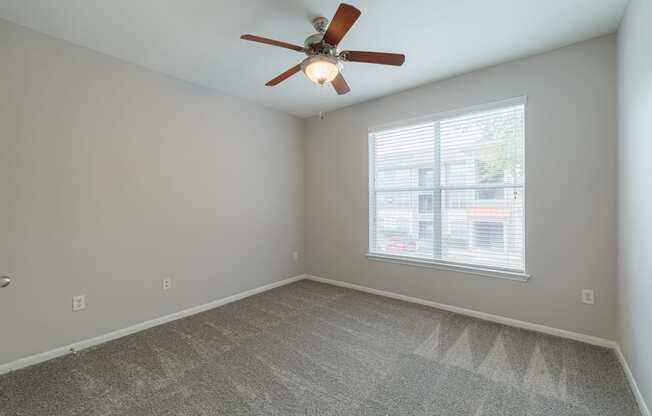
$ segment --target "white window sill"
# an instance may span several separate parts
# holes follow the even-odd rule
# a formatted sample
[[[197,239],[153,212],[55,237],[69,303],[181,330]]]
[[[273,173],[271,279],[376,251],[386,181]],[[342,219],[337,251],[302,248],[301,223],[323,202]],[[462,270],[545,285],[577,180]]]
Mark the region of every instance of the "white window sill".
[[[401,256],[397,256],[374,253],[366,253],[366,256],[369,260],[409,265],[418,267],[431,268],[450,271],[486,277],[507,279],[524,282],[528,281],[531,275],[518,271],[503,270],[455,264],[438,261]]]

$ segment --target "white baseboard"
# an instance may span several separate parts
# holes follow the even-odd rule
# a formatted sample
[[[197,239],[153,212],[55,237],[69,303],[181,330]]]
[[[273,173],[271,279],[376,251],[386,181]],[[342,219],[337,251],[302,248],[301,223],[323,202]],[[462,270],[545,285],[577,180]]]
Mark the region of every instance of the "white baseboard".
[[[89,339],[84,340],[48,351],[30,356],[0,365],[0,374],[16,370],[68,354],[72,350],[77,351],[135,333],[159,325],[186,317],[211,309],[248,297],[285,285],[304,279],[304,275],[299,275],[294,277],[288,278],[230,296],[154,319],[108,333]]]
[[[618,344],[615,349],[615,352],[622,366],[636,400],[639,406],[640,411],[642,416],[652,416],[639,388],[633,374],[621,349]]]
[[[399,294],[341,281],[309,275],[305,275],[306,280],[307,279],[362,291],[378,295],[432,307],[484,320],[543,333],[587,343],[590,344],[615,349],[617,345],[615,341],[574,332],[528,322],[497,315],[481,312],[464,308]]]

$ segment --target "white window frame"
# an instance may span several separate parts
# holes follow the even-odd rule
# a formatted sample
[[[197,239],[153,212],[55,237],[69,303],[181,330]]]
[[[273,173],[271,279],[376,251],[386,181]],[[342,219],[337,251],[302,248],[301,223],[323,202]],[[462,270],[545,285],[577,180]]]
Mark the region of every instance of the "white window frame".
[[[388,262],[451,271],[480,276],[503,278],[519,281],[527,281],[532,276],[527,273],[526,262],[527,233],[526,220],[526,203],[525,199],[527,185],[525,172],[523,179],[523,183],[518,185],[506,184],[499,186],[488,184],[487,188],[495,189],[522,188],[523,208],[523,270],[497,267],[487,267],[441,260],[427,259],[373,252],[373,246],[376,220],[375,215],[375,204],[376,192],[384,191],[375,189],[375,163],[374,158],[375,150],[374,133],[379,131],[410,126],[417,124],[431,122],[437,122],[441,120],[489,110],[518,105],[524,105],[526,115],[524,123],[524,160],[527,167],[526,139],[527,113],[527,96],[521,96],[451,111],[442,112],[421,117],[371,127],[368,131],[368,152],[369,158],[368,173],[369,181],[368,250],[366,255],[369,260]],[[441,191],[472,188],[476,190],[484,186],[478,184],[471,186],[442,186],[440,181],[438,165],[434,170],[434,187],[392,187],[391,191],[433,191],[433,210],[441,212],[441,199],[436,196],[441,195]],[[433,234],[441,236],[441,224],[437,225],[435,220],[433,224]],[[439,137],[435,137],[435,153],[439,154]],[[441,242],[441,238],[437,241],[433,241],[435,247]]]

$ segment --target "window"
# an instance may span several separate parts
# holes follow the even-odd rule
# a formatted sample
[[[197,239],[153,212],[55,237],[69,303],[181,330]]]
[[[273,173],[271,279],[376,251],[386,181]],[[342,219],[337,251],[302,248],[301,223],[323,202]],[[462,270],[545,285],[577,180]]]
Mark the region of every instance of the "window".
[[[455,222],[451,222],[449,226],[447,235],[445,237],[446,241],[444,242],[448,247],[467,248],[469,243],[468,238],[468,224],[463,221],[457,221]]]
[[[423,187],[433,187],[434,185],[434,169],[430,168],[420,168],[419,171],[418,186]]]
[[[432,240],[433,236],[433,225],[432,221],[420,221],[419,224],[419,239],[422,240],[428,241]]]
[[[432,221],[419,221],[418,226],[419,226],[418,233],[418,244],[417,251],[419,254],[423,254],[427,255],[432,252],[433,248],[433,243],[434,227]]]
[[[504,172],[501,166],[494,166],[497,165],[485,160],[476,160],[476,167],[477,183],[482,184],[502,184],[504,181]],[[501,186],[497,188],[490,188],[482,189],[477,191],[477,199],[482,200],[489,200],[504,199],[504,190]]]
[[[370,254],[374,256],[411,259],[459,267],[470,266],[508,272],[524,272],[524,144],[525,104],[522,98],[474,109],[425,118],[419,122],[403,123],[397,127],[370,131]]]
[[[420,194],[419,197],[419,213],[421,214],[425,214],[432,213],[433,211],[433,195],[431,194]]]
[[[448,209],[466,209],[467,191],[461,190],[452,190],[446,194],[446,205]]]
[[[501,251],[504,249],[504,224],[500,222],[492,222],[476,221],[474,224],[474,243],[476,248]]]

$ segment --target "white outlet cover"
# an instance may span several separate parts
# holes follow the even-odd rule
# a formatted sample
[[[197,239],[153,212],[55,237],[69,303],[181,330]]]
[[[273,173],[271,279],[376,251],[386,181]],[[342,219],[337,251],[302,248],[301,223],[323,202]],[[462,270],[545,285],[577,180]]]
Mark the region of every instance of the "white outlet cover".
[[[167,290],[171,289],[172,283],[172,282],[171,278],[165,278],[167,279],[163,279],[163,290]]]
[[[72,307],[73,311],[79,311],[85,309],[86,306],[85,295],[76,295],[78,296],[73,296],[73,298]]]
[[[589,289],[583,289],[581,293],[581,299],[582,303],[588,304],[592,304],[591,305],[595,303],[594,291]]]

